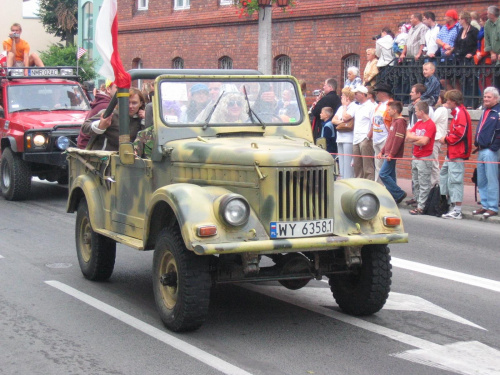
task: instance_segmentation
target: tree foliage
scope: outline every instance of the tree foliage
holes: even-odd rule
[[[41,52],[40,57],[46,66],[76,66],[76,52],[77,48],[73,46],[64,47],[59,44],[54,44],[46,51]],[[91,80],[95,79],[97,75],[94,68],[94,61],[88,59],[87,54],[84,54],[78,61],[79,69],[80,67],[79,74],[82,81]]]
[[[78,25],[78,0],[39,0],[39,12],[38,14],[47,32],[61,38],[61,40],[66,42],[66,46],[74,44],[74,36],[77,35]]]

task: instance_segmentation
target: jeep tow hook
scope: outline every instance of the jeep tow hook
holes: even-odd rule
[[[177,273],[175,272],[170,272],[163,274],[160,278],[160,282],[163,286],[176,287],[177,287]]]

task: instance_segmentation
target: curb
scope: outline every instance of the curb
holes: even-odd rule
[[[500,224],[500,216],[493,216],[488,218],[484,218],[483,215],[472,215],[473,210],[477,209],[475,207],[467,206],[462,206],[462,219],[478,221]],[[407,211],[409,211],[412,207],[407,205],[403,203],[397,206],[400,210],[403,209]],[[480,208],[480,205],[478,205],[477,208]],[[427,215],[422,215],[425,216],[429,216]]]

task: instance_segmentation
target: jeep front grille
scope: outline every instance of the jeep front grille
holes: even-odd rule
[[[297,169],[283,170],[278,172],[278,186],[279,190],[278,195],[278,216],[280,221],[317,220],[327,218],[327,211],[328,203],[327,198],[328,186],[327,169],[323,168],[310,168],[304,169]]]

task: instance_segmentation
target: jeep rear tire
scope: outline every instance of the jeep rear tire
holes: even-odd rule
[[[364,316],[373,314],[379,311],[384,305],[388,297],[390,291],[391,279],[392,274],[391,269],[389,249],[387,245],[371,245],[362,247],[361,251],[362,265],[353,269],[351,273],[335,274],[330,278],[329,283],[334,298],[341,309],[346,313],[357,316]]]
[[[82,272],[85,278],[94,281],[101,281],[109,279],[113,272],[116,254],[116,242],[108,238],[93,231],[90,220],[88,207],[85,197],[80,202],[78,207],[77,214],[75,232],[75,236],[78,260]]]
[[[198,256],[186,248],[178,227],[165,228],[159,235],[154,254],[153,265],[153,286],[156,305],[162,320],[166,327],[176,332],[197,330],[204,322],[208,313],[211,284],[209,269],[209,259],[205,256]]]
[[[9,148],[5,148],[2,154],[0,172],[0,182],[2,194],[6,199],[12,201],[23,200],[29,197],[31,186],[31,179],[32,177],[29,165],[17,155]]]

